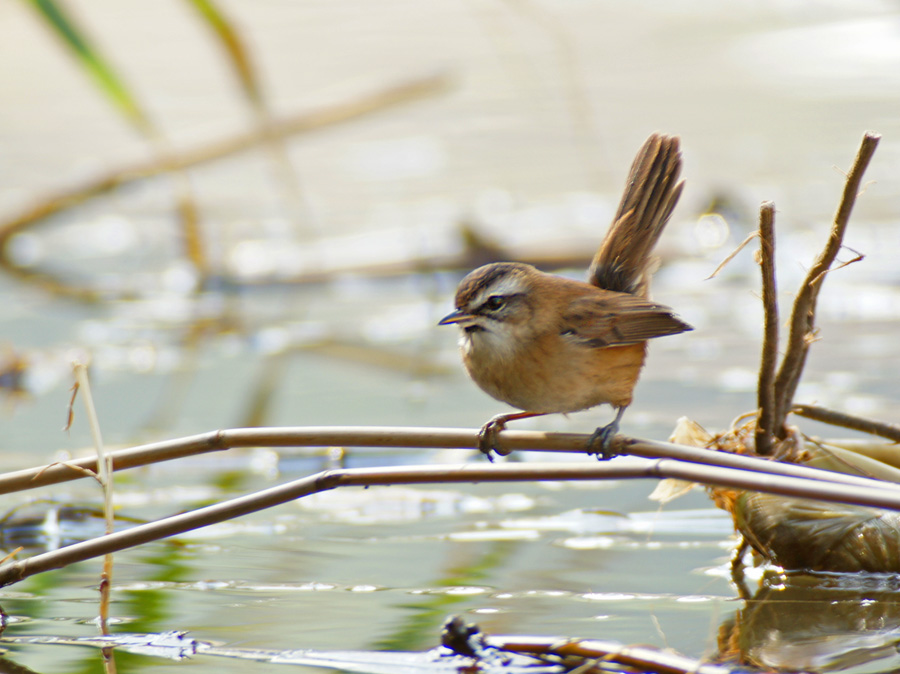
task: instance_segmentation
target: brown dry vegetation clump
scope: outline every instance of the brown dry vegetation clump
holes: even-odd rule
[[[786,420],[791,413],[885,437],[892,444],[900,439],[900,432],[894,426],[808,405],[796,405],[793,400],[810,348],[817,336],[816,303],[827,273],[863,258],[859,257],[834,267],[864,173],[878,143],[879,135],[867,133],[846,182],[845,190],[824,249],[808,273],[795,298],[786,346],[780,365],[776,362],[779,350],[779,314],[776,292],[774,254],[774,205],[763,203],[760,216],[758,260],[762,271],[762,299],[766,315],[758,388],[758,410],[737,420],[728,431],[713,436],[697,426],[684,421],[676,431],[674,441],[721,452],[758,457],[852,475],[900,483],[900,470],[871,456],[883,452],[885,442],[844,447],[810,438]],[[900,572],[900,515],[896,511],[711,485],[708,492],[716,505],[730,513],[744,541],[737,558],[749,546],[760,559],[785,569],[839,572]]]

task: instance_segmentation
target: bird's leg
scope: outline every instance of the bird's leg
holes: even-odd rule
[[[611,443],[613,439],[618,432],[620,421],[626,408],[623,406],[617,408],[617,412],[613,421],[604,427],[597,428],[588,441],[588,454],[596,455],[599,460],[607,460],[615,457],[616,455],[612,450]]]
[[[500,432],[504,430],[506,425],[509,421],[533,417],[542,415],[544,413],[530,412],[512,413],[500,414],[495,416],[482,426],[479,432],[478,439],[478,449],[487,457],[489,461],[493,462],[492,450],[503,457],[507,455],[512,451],[502,449],[497,446],[498,436]]]

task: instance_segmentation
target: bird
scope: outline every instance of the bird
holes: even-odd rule
[[[440,320],[438,325],[457,325],[460,330],[459,346],[464,366],[471,379],[490,396],[521,411],[495,415],[479,431],[479,450],[493,461],[492,453],[509,454],[498,447],[499,434],[509,421],[556,413],[570,413],[609,403],[616,411],[613,422],[596,430],[588,444],[588,452],[602,458],[612,457],[611,444],[625,410],[632,402],[633,392],[646,358],[648,340],[693,330],[667,306],[649,300],[649,284],[657,261],[651,254],[682,192],[680,138],[656,133],[647,139],[634,160],[615,217],[591,262],[586,282],[543,272],[531,265],[518,262],[494,262],[471,271],[460,282],[455,295],[455,310]]]

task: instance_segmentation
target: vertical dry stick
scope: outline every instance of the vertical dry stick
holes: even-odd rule
[[[778,325],[779,317],[775,271],[774,203],[765,201],[761,206],[759,227],[760,245],[760,261],[762,277],[762,298],[764,310],[764,333],[758,387],[758,418],[755,436],[756,453],[769,456],[772,452],[772,444],[776,414],[775,377],[779,334]]]
[[[181,240],[184,254],[194,267],[201,280],[206,280],[211,273],[210,266],[205,250],[201,232],[199,211],[189,177],[185,171],[173,169],[170,177],[172,186],[174,191],[175,209],[180,227]]]
[[[780,439],[786,438],[785,421],[793,402],[793,398],[802,373],[815,327],[815,312],[817,297],[825,275],[834,261],[841,247],[843,238],[855,200],[859,192],[863,175],[872,157],[880,139],[880,134],[865,132],[857,156],[847,177],[841,202],[835,217],[828,242],[817,260],[808,273],[795,299],[790,324],[790,331],[785,356],[775,381],[776,411],[773,428]]]
[[[86,365],[77,361],[73,365],[75,377],[84,402],[88,420],[98,457],[99,478],[104,492],[104,512],[106,523],[106,533],[111,534],[114,530],[114,516],[112,498],[112,488],[113,472],[112,457],[105,452],[98,419],[91,391]],[[101,574],[100,592],[101,596],[100,607],[100,625],[102,634],[108,635],[109,598],[113,559],[111,554],[106,554],[104,558],[103,570]]]
[[[200,215],[197,202],[187,169],[178,165],[166,139],[159,130],[149,127],[145,135],[150,140],[155,151],[163,164],[172,189],[176,216],[184,255],[192,263],[197,274],[204,281],[210,274],[209,262],[206,255],[200,227]]]

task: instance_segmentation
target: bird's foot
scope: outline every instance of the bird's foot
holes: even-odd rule
[[[597,428],[588,441],[588,454],[598,457],[598,460],[608,460],[618,455],[612,448],[612,440],[618,432],[618,425],[614,422],[603,427]]]
[[[492,452],[496,452],[497,455],[506,456],[510,454],[512,450],[500,448],[498,444],[499,438],[499,433],[503,431],[509,421],[534,417],[543,415],[545,413],[523,411],[523,412],[500,414],[495,416],[480,429],[478,437],[478,449],[487,457],[489,461],[493,462],[493,457]]]
[[[608,460],[613,458],[619,454],[613,450],[612,443],[619,430],[619,422],[624,412],[624,408],[619,408],[613,421],[607,425],[596,429],[589,440],[587,449],[588,454],[596,456],[600,460]]]
[[[482,426],[478,435],[478,449],[490,462],[494,461],[493,453],[504,456],[509,454],[509,450],[503,450],[498,445],[499,433],[504,430],[508,419],[508,415],[501,414],[494,417]]]

